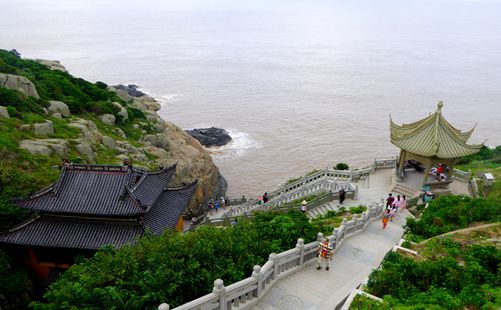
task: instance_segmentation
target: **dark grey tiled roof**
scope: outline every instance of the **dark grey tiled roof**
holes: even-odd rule
[[[140,214],[144,212],[137,202],[127,191],[127,185],[131,175],[130,171],[125,170],[109,171],[83,170],[70,168],[65,168],[63,171],[58,182],[48,190],[39,193],[28,199],[20,200],[16,202],[19,207],[38,211],[44,211],[54,213],[74,214],[124,216]]]
[[[10,231],[0,235],[0,242],[16,244],[49,247],[87,249],[93,250],[109,244],[119,247],[125,244],[134,243],[138,237],[142,236],[144,229],[136,220],[119,220],[89,219],[52,216],[46,216],[42,215],[16,227]]]
[[[154,203],[163,191],[167,186],[168,182],[170,181],[176,170],[176,165],[169,167],[169,168],[154,172],[145,172],[141,178],[131,191],[135,197],[141,204],[146,206],[146,208],[150,208]]]
[[[127,243],[134,243],[137,238],[143,235],[146,226],[154,233],[160,235],[165,229],[174,229],[183,212],[190,202],[196,188],[196,182],[183,188],[164,190],[175,172],[175,166],[156,172],[149,172],[118,166],[86,165],[72,165],[64,168],[58,182],[25,200],[15,202],[21,207],[37,211],[39,215],[28,222],[24,223],[5,233],[0,235],[0,242],[7,243],[48,247],[83,249],[97,249],[107,244],[119,247]],[[141,208],[139,201],[148,208]],[[142,217],[143,223],[139,222]]]
[[[143,224],[155,234],[159,235],[163,233],[164,230],[169,229],[174,229],[183,212],[188,205],[192,198],[197,186],[197,182],[195,182],[183,188],[163,191],[160,196],[151,208],[145,215]]]

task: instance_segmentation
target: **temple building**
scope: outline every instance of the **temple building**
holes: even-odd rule
[[[406,177],[406,168],[415,168],[416,171],[423,173],[421,186],[427,186],[431,189],[438,188],[446,188],[452,181],[452,175],[455,164],[459,158],[476,153],[482,148],[483,144],[469,144],[467,143],[473,132],[475,127],[468,131],[464,132],[454,127],[443,117],[442,112],[443,103],[439,101],[436,112],[427,117],[418,121],[408,124],[397,125],[390,117],[390,132],[391,142],[400,149],[400,153],[396,171],[398,180],[403,181]]]
[[[89,256],[103,246],[110,245],[117,248],[127,244],[132,244],[145,234],[161,235],[165,230],[183,230],[182,214],[189,204],[197,187],[197,182],[178,188],[169,188],[168,184],[175,173],[176,166],[151,172],[130,166],[92,165],[82,164],[68,164],[63,167],[58,181],[46,188],[24,199],[15,202],[19,207],[33,212],[33,217],[0,235],[0,243],[16,257],[24,261],[37,280],[46,280],[56,273],[68,268],[73,262],[74,257],[78,255]]]

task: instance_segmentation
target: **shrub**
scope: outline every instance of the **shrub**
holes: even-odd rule
[[[349,168],[348,164],[341,162],[339,163],[337,163],[334,168],[336,170],[349,170]]]
[[[166,232],[162,237],[149,236],[142,239],[134,246],[125,246],[119,249],[105,248],[98,251],[93,259],[85,259],[65,272],[59,280],[52,285],[44,296],[48,303],[37,303],[34,309],[85,308],[116,308],[118,304],[123,309],[135,309],[154,308],[163,302],[167,302],[173,307],[194,299],[210,292],[215,278],[222,278],[227,286],[250,275],[255,264],[263,264],[272,252],[278,252],[294,247],[299,237],[303,237],[308,241],[314,239],[315,233],[307,218],[299,212],[290,212],[286,214],[258,213],[253,221],[239,221],[238,225],[224,229],[206,226],[189,233]]]
[[[499,292],[495,291],[499,288],[498,267],[501,262],[501,250],[491,246],[474,245],[465,247],[458,243],[445,239],[436,244],[427,244],[429,253],[437,253],[432,248],[438,245],[442,251],[440,255],[432,257],[424,255],[429,259],[417,261],[394,252],[390,252],[385,259],[380,270],[375,271],[370,275],[367,287],[370,293],[379,296],[384,296],[385,304],[389,304],[397,308],[404,306],[411,306],[424,309],[433,309],[433,305],[447,309],[479,309],[486,305],[499,303]],[[463,259],[466,263],[460,263]]]
[[[406,228],[406,232],[425,239],[451,231],[467,227],[470,224],[476,222],[484,222],[499,221],[501,218],[501,201],[494,199],[473,198],[469,197],[448,195],[450,196],[441,196],[437,199],[430,202],[429,206],[423,212],[419,220],[416,220],[411,218],[407,219]]]

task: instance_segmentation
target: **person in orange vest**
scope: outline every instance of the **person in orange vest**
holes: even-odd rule
[[[329,243],[329,241],[326,237],[320,245],[319,244],[318,257],[318,265],[317,270],[321,270],[322,269],[321,264],[322,266],[322,262],[324,262],[326,266],[326,271],[330,270],[329,269],[329,263],[332,259],[334,249],[333,248]]]

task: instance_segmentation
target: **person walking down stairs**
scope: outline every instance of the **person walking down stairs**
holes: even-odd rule
[[[330,270],[329,269],[329,264],[332,259],[333,253],[333,248],[329,243],[329,241],[326,237],[320,245],[319,244],[318,257],[318,265],[317,270],[321,270],[322,268],[321,266],[323,262],[326,266],[326,271]]]

